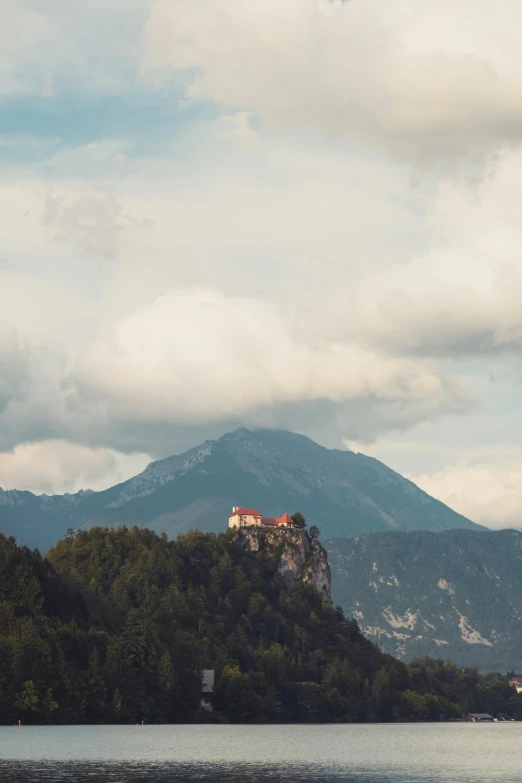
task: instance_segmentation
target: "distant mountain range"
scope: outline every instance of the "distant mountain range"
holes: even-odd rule
[[[522,670],[522,533],[511,530],[480,532],[469,530],[452,530],[436,533],[424,531],[391,533],[384,532],[324,542],[328,552],[332,575],[332,592],[336,603],[342,606],[347,616],[355,616],[365,634],[376,641],[380,630],[384,652],[406,660],[425,655],[450,659],[461,665],[476,665],[484,670]]]
[[[323,538],[346,537],[368,532],[390,530],[422,530],[437,531],[455,528],[483,529],[425,493],[412,483],[375,459],[348,451],[327,449],[300,435],[284,431],[239,429],[214,441],[208,441],[182,454],[152,463],[138,476],[102,492],[82,491],[75,494],[40,496],[24,491],[0,491],[0,530],[43,552],[65,534],[66,529],[104,525],[136,525],[167,533],[170,538],[193,528],[217,533],[225,529],[232,504],[258,507],[267,516],[300,510],[310,523],[320,526]]]

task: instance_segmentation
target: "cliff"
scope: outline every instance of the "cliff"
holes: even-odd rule
[[[320,594],[326,597],[331,601],[331,574],[326,551],[317,540],[310,540],[306,530],[271,528],[245,527],[238,530],[235,538],[246,548],[252,551],[257,552],[268,546],[274,548],[278,557],[277,572],[276,579],[285,592],[290,592],[299,581],[314,586]]]

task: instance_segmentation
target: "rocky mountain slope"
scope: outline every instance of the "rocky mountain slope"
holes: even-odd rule
[[[376,533],[347,540],[326,541],[332,573],[332,589],[334,602],[342,606],[347,616],[356,618],[365,634],[375,641],[381,628],[382,650],[404,660],[426,655],[451,659],[461,665],[476,665],[485,670],[492,669],[503,671],[522,669],[522,533],[510,530],[479,532],[468,530],[438,532],[414,532]]]
[[[70,528],[108,525],[135,524],[174,536],[194,528],[217,533],[225,528],[231,506],[241,504],[260,508],[266,516],[300,510],[310,523],[320,526],[324,537],[352,536],[364,532],[395,529],[441,530],[455,528],[480,528],[453,511],[377,460],[348,451],[326,449],[303,436],[283,431],[241,429],[213,441],[209,441],[183,454],[152,463],[140,475],[102,492],[88,492],[52,497],[17,491],[0,491],[0,530],[44,552]]]
[[[245,549],[255,552],[265,549],[277,553],[276,581],[285,593],[291,592],[299,582],[313,586],[324,597],[331,601],[331,575],[326,551],[317,540],[311,540],[306,531],[302,529],[266,529],[254,527],[248,527],[237,530],[236,539]]]

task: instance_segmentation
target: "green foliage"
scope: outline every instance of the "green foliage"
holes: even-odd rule
[[[429,659],[414,661],[409,668],[382,653],[362,635],[355,621],[349,621],[313,588],[302,584],[289,594],[280,591],[275,580],[277,556],[269,546],[256,553],[241,548],[231,531],[219,536],[192,532],[172,542],[145,529],[95,529],[70,534],[43,558],[0,535],[0,723],[87,723],[186,722],[214,720],[236,722],[332,722],[448,719],[469,711],[487,711],[522,717],[522,701],[509,686],[505,677],[480,677],[476,671]],[[201,710],[201,670],[208,668],[217,671],[212,714]]]
[[[291,517],[292,520],[295,526],[299,528],[305,528],[306,526],[306,521],[303,515],[299,512],[295,512]]]
[[[318,538],[321,532],[319,528],[315,525],[311,527],[309,532],[310,536],[313,540]]]

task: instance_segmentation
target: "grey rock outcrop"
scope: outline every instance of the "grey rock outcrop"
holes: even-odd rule
[[[251,526],[239,529],[236,534],[237,541],[244,547],[256,552],[267,546],[274,548],[278,551],[279,555],[277,570],[277,581],[285,592],[290,592],[299,581],[314,586],[321,595],[331,600],[331,574],[326,551],[317,540],[310,540],[306,530],[275,528],[260,528]]]

